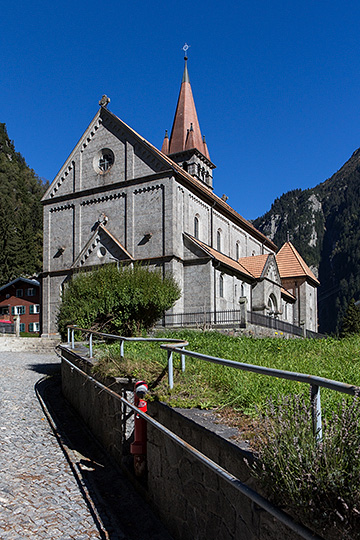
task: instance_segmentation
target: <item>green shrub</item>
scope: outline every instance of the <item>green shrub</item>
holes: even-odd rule
[[[67,324],[75,324],[80,327],[128,336],[138,334],[151,328],[167,309],[172,307],[181,294],[180,288],[172,276],[168,275],[163,278],[160,270],[153,271],[146,267],[136,264],[132,267],[128,266],[119,268],[114,265],[105,265],[94,271],[86,273],[82,272],[75,275],[69,283],[64,292],[57,320],[60,333],[65,336]]]
[[[317,444],[312,431],[311,410],[309,403],[303,396],[285,396],[276,406],[273,401],[269,401],[266,412],[261,415],[264,431],[260,438],[259,462],[252,466],[255,475],[275,502],[291,511],[309,526],[327,538],[360,539],[360,400],[357,395],[352,402],[343,400],[332,415],[323,422],[323,441]]]

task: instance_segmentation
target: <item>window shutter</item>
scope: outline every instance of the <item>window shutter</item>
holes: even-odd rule
[[[33,323],[29,323],[29,332],[33,332],[34,330],[33,329],[33,325],[34,327]]]
[[[11,308],[11,314],[14,315],[15,315],[15,308],[13,305]]]
[[[34,305],[30,305],[29,309],[29,313],[32,314],[34,314]]]

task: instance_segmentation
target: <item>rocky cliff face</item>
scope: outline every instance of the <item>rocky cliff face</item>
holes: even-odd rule
[[[319,331],[324,332],[338,332],[347,306],[351,298],[360,299],[360,149],[358,149],[337,173],[324,182],[309,190],[296,190],[288,192],[275,200],[269,212],[254,221],[255,227],[268,236],[279,246],[286,241],[287,235],[322,283],[318,291],[319,307]]]

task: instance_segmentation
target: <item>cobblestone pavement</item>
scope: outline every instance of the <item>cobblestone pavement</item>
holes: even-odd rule
[[[61,402],[60,423],[50,415],[50,422],[47,408],[43,409],[41,403],[42,397],[46,401],[46,391],[59,406],[62,399],[59,380],[59,359],[55,354],[15,353],[0,353],[0,540],[15,540],[31,538],[41,540],[88,540],[103,539],[107,540],[142,539],[170,540],[169,536],[115,466],[77,422],[65,405]],[[72,440],[62,438],[61,431],[65,424],[74,436]],[[53,376],[38,383],[45,375]]]

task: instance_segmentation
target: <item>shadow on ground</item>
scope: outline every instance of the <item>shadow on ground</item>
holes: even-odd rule
[[[58,363],[39,363],[29,364],[27,367],[29,370],[37,372],[37,373],[50,376],[60,372],[60,362]]]
[[[40,380],[36,385],[36,391],[67,459],[72,469],[83,496],[93,516],[99,530],[99,538],[109,540],[171,540],[170,536],[160,522],[134,488],[122,470],[102,448],[91,435],[89,431],[62,395],[61,388],[60,365],[40,364],[30,368],[49,376]]]

